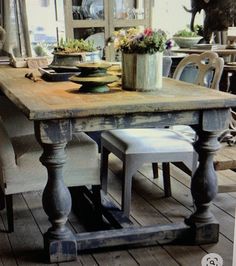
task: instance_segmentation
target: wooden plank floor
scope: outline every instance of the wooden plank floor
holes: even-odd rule
[[[232,266],[233,241],[234,233],[234,218],[236,203],[236,192],[218,194],[211,207],[212,211],[220,223],[220,241],[216,244],[196,246],[175,246],[171,245],[138,247],[126,249],[120,249],[106,250],[85,254],[79,254],[77,262],[62,263],[49,265],[84,265],[88,266],[97,265],[105,266],[114,265],[130,266],[135,265],[160,265],[173,266],[177,265],[190,266],[201,265],[201,260],[204,255],[208,253],[217,253],[221,255],[224,261],[224,265]],[[133,184],[131,216],[133,222],[140,225],[146,225],[177,222],[182,222],[184,217],[190,215],[193,210],[193,206],[189,187],[190,183],[190,178],[179,169],[172,167],[171,172],[172,177],[171,181],[173,196],[170,198],[164,198],[162,177],[155,180],[152,179],[151,165],[146,165],[133,177]],[[32,266],[37,265],[48,265],[45,261],[42,249],[43,245],[42,234],[47,230],[49,223],[41,205],[41,196],[42,192],[27,193],[21,194],[14,196],[15,222],[15,233],[9,234],[6,233],[6,218],[5,211],[0,211],[0,265],[28,265]],[[109,193],[111,198],[118,204],[120,204],[121,187],[120,173],[121,165],[118,159],[111,157],[110,164]],[[231,184],[236,183],[236,172],[229,170],[217,171],[220,184]],[[68,224],[74,232],[81,232],[85,230],[82,224],[79,224],[77,216],[72,212]],[[232,156],[236,157],[236,146],[231,148]]]

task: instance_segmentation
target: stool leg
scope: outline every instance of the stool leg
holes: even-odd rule
[[[170,197],[172,194],[171,190],[170,175],[170,163],[163,163],[162,166],[163,173],[163,177],[164,187],[165,197]]]
[[[8,228],[8,232],[10,233],[14,232],[14,226],[13,209],[13,196],[11,195],[6,195],[6,206],[7,216]]]
[[[108,175],[108,164],[109,154],[110,152],[103,146],[101,146],[101,168],[100,173],[101,187],[105,194],[107,194]]]
[[[153,177],[155,179],[159,177],[158,167],[158,163],[152,163]]]
[[[132,178],[133,176],[137,170],[135,160],[129,159],[131,160],[127,160],[127,159],[123,161],[123,168],[122,193],[122,209],[125,216],[129,217],[130,213],[131,200],[132,182]]]

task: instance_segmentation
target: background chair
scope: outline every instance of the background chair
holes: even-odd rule
[[[8,222],[8,232],[14,232],[13,213],[13,194],[26,192],[30,191],[41,190],[45,187],[47,179],[47,169],[40,163],[39,158],[42,153],[42,149],[36,140],[34,134],[33,122],[29,121],[6,97],[0,96],[0,179],[0,187],[1,189],[0,196],[1,209],[5,208],[6,201],[7,218]],[[88,136],[84,133],[78,133],[73,135],[73,140],[69,142],[66,148],[68,158],[64,168],[65,182],[67,186],[100,185],[100,180],[99,171],[100,167],[98,155],[98,148],[96,143]]]
[[[131,193],[132,177],[139,168],[145,163],[149,162],[154,163],[158,162],[163,163],[163,172],[165,196],[171,196],[169,166],[169,162],[178,162],[183,161],[188,168],[195,172],[197,164],[196,154],[193,149],[192,144],[192,136],[190,131],[190,138],[181,133],[171,129],[156,129],[120,129],[103,132],[101,136],[101,180],[102,188],[107,194],[107,173],[109,152],[115,154],[123,163],[123,172],[122,177],[123,181],[122,188],[122,209],[125,215],[129,216],[130,211]],[[192,83],[217,89],[218,87],[224,64],[223,59],[219,58],[217,54],[209,51],[199,55],[189,55],[180,62],[174,73],[174,79],[183,79],[190,76],[185,73],[187,67],[191,69],[191,79]]]
[[[168,77],[169,76],[172,64],[172,60],[170,56],[165,56],[164,54],[163,59],[163,75],[164,77]]]

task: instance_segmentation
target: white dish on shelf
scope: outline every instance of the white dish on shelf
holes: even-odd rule
[[[89,10],[90,12],[91,18],[96,19],[103,19],[104,17],[104,9],[103,0],[98,0],[98,1],[91,3]]]
[[[94,34],[93,34],[86,38],[86,40],[89,40],[94,42],[96,48],[98,47],[102,49],[104,49],[105,45],[105,37],[104,32],[99,32]]]
[[[90,10],[90,5],[95,1],[93,0],[83,0],[81,5],[83,14],[85,17],[86,18],[87,18],[91,17]]]
[[[99,19],[103,19],[104,17],[104,7],[103,0],[83,0],[81,5],[83,14],[85,17],[86,18]]]
[[[192,48],[200,49],[211,50],[213,46],[213,44],[207,44],[201,43],[203,44],[195,44]]]
[[[227,62],[226,65],[231,66],[236,66],[236,62]]]

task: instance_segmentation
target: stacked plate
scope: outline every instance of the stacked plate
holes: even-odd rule
[[[78,84],[82,85],[79,91],[82,92],[91,92],[96,93],[107,92],[111,89],[106,85],[112,83],[118,80],[118,77],[107,73],[107,69],[111,66],[111,64],[106,62],[99,62],[97,63],[82,63],[77,66],[80,73],[69,78],[69,80]]]
[[[96,0],[98,1],[90,0],[83,0],[81,5],[83,14],[85,18],[99,19],[103,19],[104,17],[104,9],[103,0]]]

